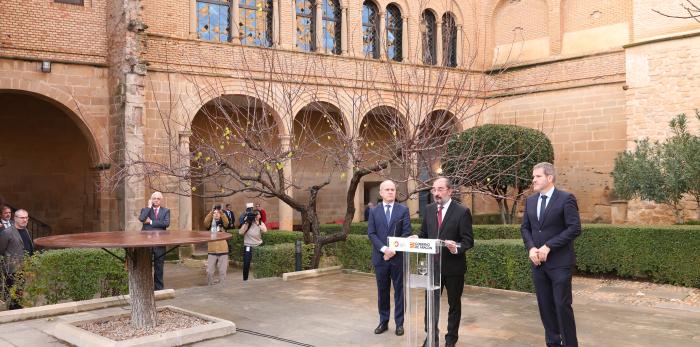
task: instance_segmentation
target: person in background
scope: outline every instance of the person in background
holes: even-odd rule
[[[226,225],[226,229],[231,229],[235,228],[235,214],[236,213],[231,210],[231,204],[226,203],[224,211],[223,212],[227,218],[229,222]]]
[[[364,220],[369,222],[370,210],[375,207],[375,205],[373,202],[369,202],[366,206],[365,210],[364,211]]]
[[[228,267],[229,258],[228,257],[228,244],[226,240],[221,240],[208,243],[207,273],[208,285],[212,285],[218,283],[223,283],[225,279]],[[229,223],[228,217],[223,212],[220,208],[220,205],[215,205],[213,209],[206,216],[204,220],[204,225],[209,229],[211,233],[225,232],[225,228]],[[214,274],[218,268],[219,277],[218,281],[214,281]]]
[[[168,208],[162,207],[162,203],[163,197],[162,193],[156,191],[152,194],[147,207],[141,209],[139,219],[143,224],[142,231],[154,231],[165,230],[169,227],[170,219],[170,212]],[[160,290],[164,289],[163,275],[166,247],[164,246],[152,247],[154,272],[154,290]]]
[[[261,204],[259,201],[255,203],[255,209],[259,211],[261,216],[261,219],[262,223],[267,223],[267,219],[266,212],[261,206]]]
[[[12,220],[12,213],[10,207],[5,205],[1,205],[0,208],[0,231],[1,231],[12,226],[13,226],[14,222]]]
[[[14,225],[7,228],[0,234],[0,253],[3,257],[3,268],[5,280],[5,300],[10,310],[20,309],[23,308],[21,304],[22,294],[21,290],[16,291],[14,296],[10,297],[11,287],[15,284],[18,289],[23,286],[19,283],[23,279],[16,275],[26,255],[33,256],[34,249],[34,245],[27,227],[29,216],[26,210],[20,209],[15,212],[14,221]]]
[[[247,215],[246,219],[239,230],[239,234],[244,236],[244,240],[243,259],[244,263],[243,272],[243,280],[247,282],[249,275],[249,271],[252,260],[253,248],[263,244],[262,236],[267,230],[265,223],[261,221],[261,215],[259,211],[253,210],[251,214]]]

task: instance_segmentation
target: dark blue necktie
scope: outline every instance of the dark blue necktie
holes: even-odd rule
[[[538,221],[542,221],[542,217],[543,217],[545,211],[546,205],[547,196],[545,195],[541,195],[540,213],[538,217]]]
[[[391,214],[391,205],[386,205],[386,210],[385,212],[387,224],[388,225],[390,224]]]

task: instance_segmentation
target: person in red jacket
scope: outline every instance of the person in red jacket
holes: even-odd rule
[[[260,202],[256,202],[255,205],[255,209],[259,211],[261,216],[261,220],[263,223],[267,223],[266,212],[261,206],[261,204]]]

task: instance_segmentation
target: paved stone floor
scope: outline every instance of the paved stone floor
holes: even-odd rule
[[[202,346],[403,346],[406,339],[393,335],[393,322],[388,332],[375,336],[372,331],[377,324],[376,301],[376,289],[373,276],[358,274],[342,274],[285,282],[278,278],[242,282],[239,270],[233,269],[224,284],[206,287],[206,279],[201,269],[169,264],[166,270],[166,287],[176,288],[176,299],[158,302],[159,306],[169,304],[234,321],[239,329],[236,334],[195,344]],[[700,346],[700,310],[690,309],[649,307],[624,303],[609,303],[590,298],[576,297],[574,303],[580,346]],[[466,287],[462,302],[463,306],[458,346],[544,346],[542,329],[534,296],[522,293]],[[41,330],[51,321],[45,319],[0,325],[0,346],[40,346],[63,345]],[[125,308],[112,308],[84,314],[89,315],[107,312],[124,312]],[[445,330],[445,322],[441,321],[441,330]],[[443,302],[443,313],[448,308]]]

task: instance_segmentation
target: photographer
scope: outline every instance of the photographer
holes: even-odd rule
[[[256,210],[246,213],[245,220],[240,229],[239,234],[244,236],[244,243],[243,258],[244,262],[243,275],[243,280],[247,281],[252,258],[253,248],[258,246],[263,243],[262,238],[262,233],[268,232],[265,225],[261,220],[260,212]]]
[[[214,279],[214,273],[218,268],[219,276],[219,283],[223,283],[225,279],[227,271],[229,259],[228,256],[228,244],[226,240],[221,240],[208,243],[208,255],[206,271],[207,271],[208,285],[215,284]],[[229,223],[228,217],[221,211],[221,205],[215,205],[212,210],[207,215],[204,220],[204,226],[208,228],[212,233],[221,232],[225,232],[225,228]]]

